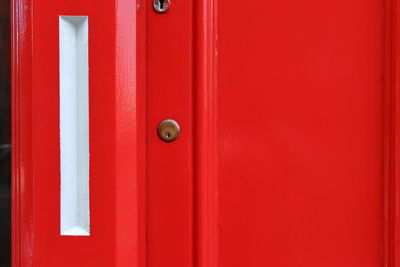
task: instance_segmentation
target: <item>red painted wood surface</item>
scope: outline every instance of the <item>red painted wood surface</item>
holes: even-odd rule
[[[44,1],[14,0],[13,76],[14,92],[14,266],[85,266],[216,267],[255,266],[398,267],[398,127],[398,7],[395,0],[383,2],[379,0],[299,1],[194,1],[172,0],[171,10],[164,14],[154,13],[151,1]],[[58,55],[58,15],[89,15],[91,216],[92,235],[88,237],[59,237]],[[177,119],[183,131],[174,143],[163,143],[157,136],[157,124],[167,118]]]
[[[260,1],[242,6],[238,0],[220,4],[218,11],[218,131],[220,246],[220,266],[330,266],[380,266],[382,261],[381,249],[383,222],[382,218],[383,178],[382,174],[384,70],[381,65],[384,60],[384,7],[381,1],[318,1],[274,3],[264,4]],[[246,18],[245,23],[237,18],[239,13]]]
[[[34,1],[14,1],[14,54],[13,58],[14,110],[14,228],[13,261],[14,266],[135,266],[140,261],[138,244],[144,241],[144,234],[140,234],[139,229],[145,225],[138,221],[138,215],[141,211],[138,204],[140,196],[138,192],[141,185],[138,178],[143,171],[139,164],[138,154],[142,153],[145,138],[138,128],[136,124],[144,120],[143,112],[144,102],[138,103],[143,96],[136,88],[138,75],[142,75],[136,68],[136,1]],[[90,167],[90,191],[91,237],[60,236],[59,94],[59,51],[58,25],[59,15],[89,15],[89,45]]]
[[[169,11],[162,15],[155,12],[151,0],[146,7],[147,14],[146,21],[146,55],[147,85],[146,89],[147,97],[147,151],[146,201],[147,251],[147,266],[151,267],[164,266],[190,266],[192,262],[193,211],[192,150],[192,85],[193,81],[191,68],[193,63],[192,54],[192,48],[191,1],[183,1],[175,2]],[[181,134],[175,142],[167,143],[160,140],[156,133],[157,126],[163,120],[171,117],[181,125]]]

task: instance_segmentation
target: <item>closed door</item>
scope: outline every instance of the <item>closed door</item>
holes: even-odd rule
[[[14,266],[54,266],[243,267],[307,267],[394,267],[398,265],[397,208],[397,61],[397,1],[370,0],[302,1],[168,1],[118,0],[102,1],[38,1],[22,0],[14,2],[14,126],[15,146],[20,147],[14,154],[14,193],[17,198],[14,213]]]

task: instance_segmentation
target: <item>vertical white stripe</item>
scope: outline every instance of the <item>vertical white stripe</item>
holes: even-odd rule
[[[60,151],[61,185],[61,235],[85,236],[90,235],[89,185],[89,121],[88,76],[88,16],[59,16],[60,80]]]

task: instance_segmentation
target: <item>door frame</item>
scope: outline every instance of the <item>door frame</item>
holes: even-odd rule
[[[33,0],[11,0],[12,36],[12,257],[13,267],[28,267],[33,266],[32,250],[34,237],[33,184],[33,158],[32,151],[33,145],[32,130],[32,63],[33,59],[32,48]],[[217,191],[215,163],[215,141],[214,116],[211,111],[215,103],[216,85],[215,69],[217,59],[215,55],[217,26],[216,21],[218,0],[207,0],[205,1],[195,1],[195,38],[199,43],[194,56],[200,61],[194,70],[199,80],[194,86],[198,87],[195,104],[199,112],[195,114],[196,121],[195,128],[198,133],[195,137],[196,158],[199,162],[195,167],[206,171],[198,174],[202,179],[197,178],[196,215],[204,221],[198,221],[196,238],[197,261],[201,267],[217,266],[217,211],[216,196],[212,193]],[[384,105],[383,118],[384,122],[383,159],[383,221],[382,260],[385,267],[400,267],[400,177],[400,0],[387,0],[385,4],[385,19]],[[144,27],[145,18],[139,18],[136,27]],[[145,51],[145,44],[137,44],[138,50]],[[145,57],[138,57],[137,61],[144,63]],[[141,86],[145,86],[143,78]]]
[[[12,83],[12,142],[12,267],[33,265],[30,257],[25,251],[32,246],[33,238],[33,192],[32,169],[32,136],[31,132],[32,124],[32,116],[31,118],[32,104],[31,92],[32,86],[32,9],[33,3],[29,0],[12,0],[11,7],[11,22],[12,28],[11,33],[12,67],[12,75],[11,79]]]

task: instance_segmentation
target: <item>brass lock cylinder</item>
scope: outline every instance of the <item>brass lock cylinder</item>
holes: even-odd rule
[[[175,120],[171,119],[165,119],[159,124],[158,129],[158,134],[161,140],[165,142],[171,142],[175,140],[179,137],[180,133],[180,127],[178,123]]]

